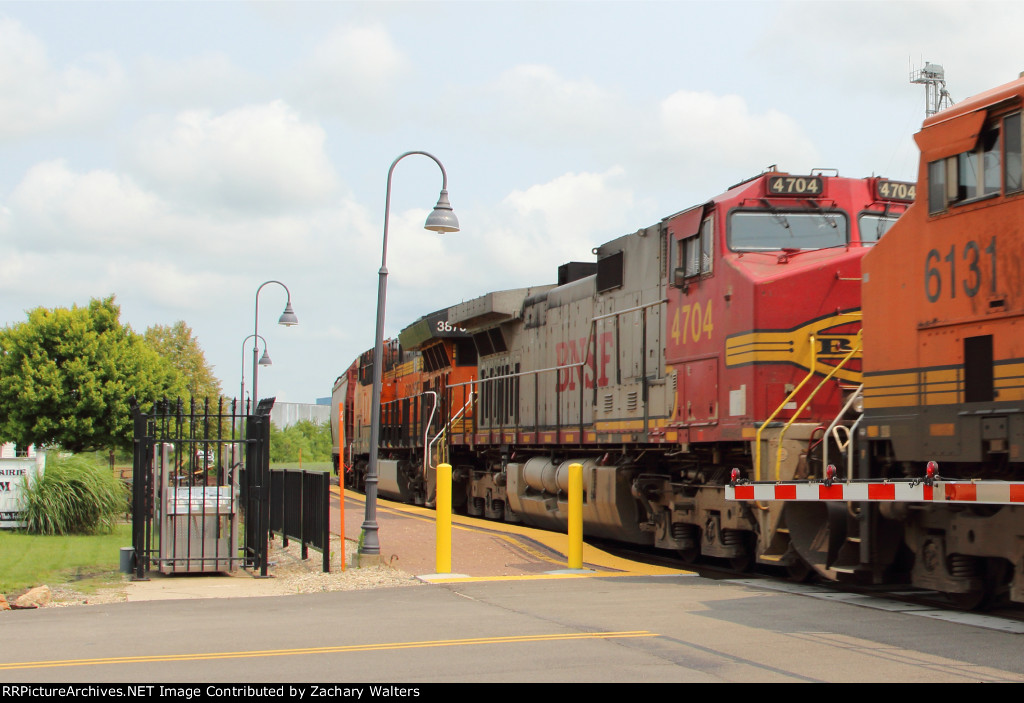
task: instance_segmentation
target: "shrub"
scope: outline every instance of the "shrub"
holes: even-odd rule
[[[22,495],[22,509],[27,532],[47,535],[92,534],[111,531],[119,518],[128,511],[128,492],[126,486],[112,475],[109,466],[97,463],[84,456],[58,457],[51,455],[47,459],[43,476],[35,480],[28,480]]]

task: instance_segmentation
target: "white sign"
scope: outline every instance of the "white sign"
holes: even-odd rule
[[[45,462],[45,455],[40,452],[33,458],[0,458],[0,529],[11,529],[24,527],[26,523],[22,518],[19,506],[26,480],[33,480],[42,474]]]

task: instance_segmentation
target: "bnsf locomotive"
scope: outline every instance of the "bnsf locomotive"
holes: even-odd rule
[[[557,284],[496,292],[429,314],[406,329],[386,347],[379,474],[380,494],[411,502],[432,503],[434,466],[443,461],[454,466],[456,504],[470,514],[562,530],[566,519],[567,466],[584,465],[584,530],[591,535],[673,550],[687,561],[706,556],[728,559],[736,568],[756,563],[784,566],[792,575],[875,581],[902,579],[952,595],[964,607],[1000,594],[1024,601],[1024,522],[1021,448],[1024,440],[1024,322],[1021,317],[1022,104],[1024,81],[1017,81],[930,117],[916,137],[923,155],[917,185],[878,178],[850,179],[828,169],[797,176],[770,169],[707,201],[595,248],[596,260],[560,266]],[[372,354],[359,357],[334,386],[338,455],[349,485],[359,486],[367,466]]]

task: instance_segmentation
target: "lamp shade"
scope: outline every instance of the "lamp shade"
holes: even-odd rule
[[[263,354],[258,362],[259,366],[268,366],[272,365],[272,361],[269,355],[267,350],[265,349]]]
[[[448,199],[448,195],[446,190],[441,190],[439,199],[434,209],[425,222],[424,228],[428,230],[442,233],[457,232],[460,230],[458,220],[453,211]]]
[[[286,303],[286,307],[279,319],[279,324],[286,326],[293,326],[298,324],[297,316],[294,314],[290,301]]]

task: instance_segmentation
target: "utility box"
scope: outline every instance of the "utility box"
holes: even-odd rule
[[[233,571],[238,560],[238,525],[239,495],[236,472],[232,471],[221,478],[221,472],[210,472],[204,464],[200,472],[181,470],[187,464],[181,461],[173,444],[158,445],[155,466],[157,479],[154,483],[154,504],[157,508],[159,530],[158,569],[163,574],[224,572]],[[208,485],[212,478],[214,485]]]

